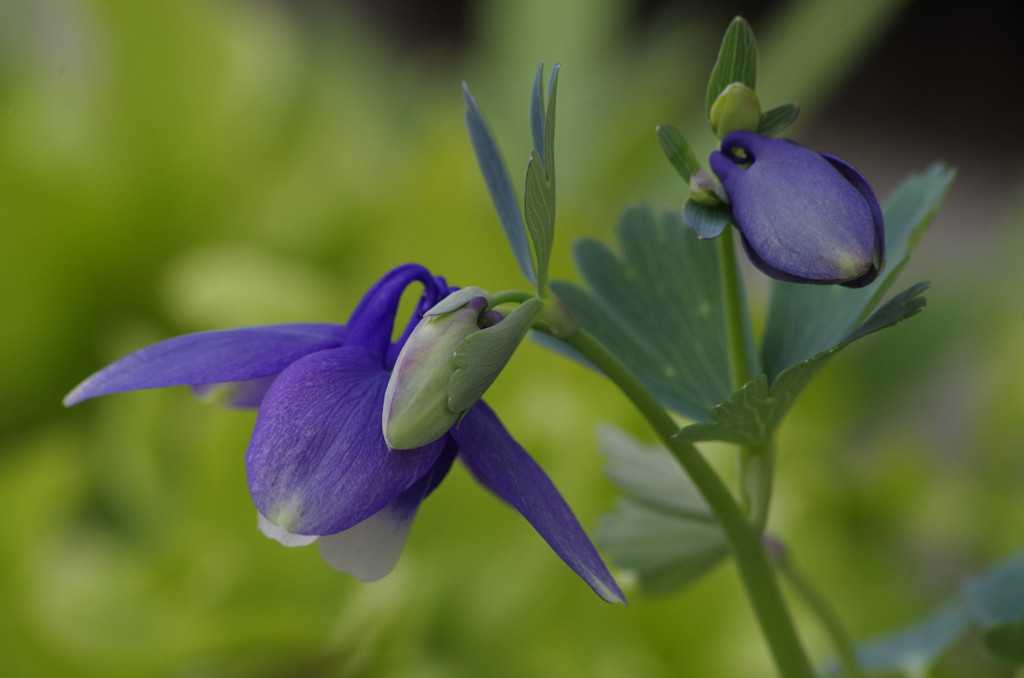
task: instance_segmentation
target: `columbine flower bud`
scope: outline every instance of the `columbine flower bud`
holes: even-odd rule
[[[761,111],[759,100],[755,92],[748,87],[740,83],[732,83],[725,88],[713,103],[710,112],[710,123],[715,134],[721,139],[731,132],[737,130],[745,130],[756,131],[760,123]]]
[[[453,361],[455,350],[464,339],[484,326],[489,326],[501,319],[500,314],[486,311],[488,302],[485,291],[469,287],[480,294],[458,309],[438,315],[425,315],[411,334],[395,363],[385,394],[382,421],[385,440],[391,449],[410,449],[423,446],[441,437],[461,415],[448,410],[448,383],[456,367]]]
[[[840,284],[850,287],[863,287],[877,278],[884,266],[884,227],[881,209],[868,183],[860,173],[844,161],[829,155],[816,153],[787,140],[767,138],[749,131],[735,131],[722,139],[721,150],[711,154],[710,164],[722,183],[731,203],[732,221],[742,234],[744,246],[753,264],[768,276],[784,281],[821,284]]]

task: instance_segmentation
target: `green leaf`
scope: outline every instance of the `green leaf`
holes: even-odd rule
[[[969,579],[964,586],[964,591],[975,619],[982,628],[982,639],[987,649],[1000,659],[1015,664],[1024,664],[1024,552]]]
[[[682,178],[688,183],[696,172],[702,168],[694,153],[677,128],[668,124],[664,124],[657,127],[657,132],[660,143],[665,154]]]
[[[925,299],[918,296],[928,287],[928,283],[919,283],[893,298],[835,346],[790,367],[779,376],[769,389],[767,377],[762,374],[750,380],[726,402],[713,408],[709,413],[710,423],[697,423],[684,428],[674,437],[690,442],[719,440],[754,448],[765,445],[799,394],[828,358],[863,336],[899,323],[921,311],[925,305]]]
[[[945,606],[931,616],[922,621],[885,636],[860,645],[856,651],[861,668],[872,673],[889,672],[900,672],[911,678],[923,678],[940,655],[965,633],[971,620],[966,604],[959,600]],[[828,675],[839,675],[841,671],[838,662],[833,660],[827,664],[823,674]]]
[[[762,113],[757,133],[767,137],[773,137],[794,123],[799,115],[800,109],[799,105],[795,103],[784,103]]]
[[[543,87],[543,76],[544,62],[541,62],[537,69],[531,95],[530,118],[533,148],[539,152],[543,162],[546,150],[545,119],[545,109]]]
[[[518,205],[518,200],[511,183],[506,165],[496,141],[483,115],[465,83],[463,83],[463,93],[466,105],[465,119],[474,151],[482,174],[502,226],[517,262],[524,275],[534,285],[538,284],[525,227]]]
[[[763,365],[770,381],[774,381],[785,369],[832,347],[844,338],[880,301],[909,259],[909,255],[938,208],[955,175],[955,171],[941,163],[935,163],[922,173],[910,176],[894,192],[884,206],[888,268],[875,282],[861,289],[852,289],[834,285],[806,285],[772,280],[772,297],[762,350]]]
[[[635,573],[643,590],[652,593],[665,593],[689,584],[710,570],[728,555],[728,546],[724,534],[692,482],[662,447],[644,445],[614,427],[602,427],[599,431],[600,447],[607,460],[607,471],[611,480],[627,494],[629,498],[618,501],[614,511],[602,517],[594,536],[597,543],[607,550],[616,564]]]
[[[525,195],[525,210],[526,222],[533,244],[536,263],[538,293],[542,295],[546,292],[549,263],[554,237],[555,199],[553,187],[546,177],[543,163],[537,150],[531,151],[531,157],[527,167]]]
[[[715,522],[710,508],[696,487],[677,462],[659,445],[644,445],[615,426],[603,425],[598,428],[599,447],[606,460],[606,472],[612,482],[630,496],[650,508],[705,522]]]
[[[480,399],[497,377],[525,336],[545,303],[535,297],[520,305],[506,318],[494,326],[472,334],[461,342],[457,348],[453,360],[457,368],[450,378],[448,389],[448,409],[456,413],[465,412]]]
[[[748,22],[741,17],[736,17],[730,24],[726,32],[714,67],[709,82],[706,100],[706,112],[709,117],[713,103],[729,84],[739,82],[756,92],[757,63],[758,59],[756,42],[753,31]]]
[[[682,214],[687,225],[699,239],[710,239],[717,238],[728,227],[732,214],[730,209],[727,205],[709,206],[702,205],[688,198],[684,204]]]
[[[554,147],[555,119],[557,92],[557,83],[561,65],[557,62],[553,67],[551,72],[548,89],[548,102],[546,110],[546,115],[543,159],[548,179],[554,193],[555,185],[555,158]]]
[[[552,282],[552,289],[578,318],[582,326],[636,374],[664,405],[688,417],[706,422],[708,410],[728,398],[731,390],[716,243],[698,240],[683,223],[679,213],[668,212],[659,219],[646,207],[632,207],[621,216],[617,231],[622,254],[619,258],[603,244],[588,238],[575,242],[574,261],[590,292],[566,282]]]

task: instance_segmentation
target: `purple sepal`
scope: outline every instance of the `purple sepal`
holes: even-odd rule
[[[624,596],[570,509],[546,474],[529,455],[509,434],[490,408],[480,400],[468,413],[459,426],[453,428],[451,434],[459,445],[463,460],[475,476],[486,479],[486,484],[520,512],[563,561],[591,586],[600,597],[611,603],[625,603]]]
[[[201,400],[218,402],[229,407],[244,409],[255,409],[259,407],[270,386],[276,378],[277,374],[244,381],[209,384],[195,384],[189,385],[195,396]]]
[[[344,325],[320,323],[298,323],[209,331],[174,337],[132,353],[92,375],[65,397],[64,404],[70,406],[89,398],[124,391],[182,385],[207,384],[249,380],[277,374],[295,361],[311,353],[342,345],[348,333]]]
[[[307,355],[284,370],[271,386],[262,403],[246,458],[250,492],[259,511],[275,524],[295,534],[327,535],[342,532],[377,512],[426,474],[443,450],[445,437],[421,448],[399,451],[388,450],[379,423],[389,374],[380,367],[381,355],[365,349],[345,347]]]
[[[391,572],[397,564],[415,517],[422,502],[438,485],[448,473],[458,450],[457,445],[446,435],[447,443],[444,450],[427,473],[378,512],[343,532],[321,537],[319,541],[320,552],[325,561],[335,569],[349,574],[364,582],[377,581]]]
[[[769,139],[747,130],[729,133],[722,141],[721,150],[711,154],[710,163],[730,198],[734,225],[741,231],[746,250],[755,266],[771,277],[792,282],[864,286],[879,274],[884,256],[884,229],[877,201],[863,177],[845,162],[821,155],[784,139]]]

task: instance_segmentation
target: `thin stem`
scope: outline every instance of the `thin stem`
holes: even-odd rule
[[[506,290],[489,295],[489,302],[488,309],[492,309],[502,304],[509,303],[522,303],[536,296],[528,292],[517,290]]]
[[[744,325],[741,284],[733,242],[732,228],[728,225],[718,238],[719,256],[719,265],[725,315],[732,387],[734,392],[740,388],[750,379],[746,337]]]
[[[857,658],[853,643],[843,624],[836,613],[816,588],[795,566],[783,549],[782,555],[775,560],[776,567],[820,622],[831,640],[847,678],[865,678]]]
[[[764,531],[768,518],[774,476],[775,454],[774,439],[772,437],[763,447],[756,449],[745,447],[740,448],[740,460],[742,496],[744,507],[754,528],[760,532]]]
[[[673,438],[679,429],[663,407],[638,378],[602,345],[583,331],[579,331],[563,339],[597,366],[619,387],[645,417],[663,442],[686,471],[713,511],[727,537],[744,586],[780,673],[785,678],[814,678],[814,672],[801,644],[765,551],[760,529],[752,528],[723,481],[693,445]]]

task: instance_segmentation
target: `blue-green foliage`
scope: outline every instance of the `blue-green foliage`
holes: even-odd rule
[[[574,261],[589,290],[564,282],[554,281],[551,288],[577,316],[582,326],[606,346],[649,387],[666,406],[690,418],[706,421],[708,410],[729,397],[729,373],[716,244],[697,240],[676,213],[664,213],[659,220],[647,207],[634,207],[622,214],[617,231],[621,256],[595,240],[583,238],[574,245]]]
[[[507,167],[498,145],[483,115],[467,86],[464,82],[463,91],[466,106],[465,119],[474,151],[482,174],[504,231],[520,269],[531,283],[537,285],[538,279],[531,254],[524,223],[519,208],[516,193],[512,186]]]
[[[600,449],[606,460],[608,477],[628,496],[619,500],[614,511],[603,516],[594,537],[610,554],[615,564],[633,573],[644,590],[651,593],[667,593],[693,582],[727,557],[728,546],[723,532],[696,488],[680,467],[662,447],[641,444],[620,430],[607,426],[599,429]]]

